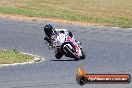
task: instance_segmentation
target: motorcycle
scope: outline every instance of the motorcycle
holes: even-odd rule
[[[52,37],[53,46],[55,50],[57,53],[55,56],[58,60],[59,59],[64,55],[67,57],[74,58],[76,60],[85,59],[85,55],[83,51],[82,52],[82,48],[80,44],[76,42],[74,38],[69,36],[63,32],[61,33],[62,32],[58,32],[53,34],[55,35]]]

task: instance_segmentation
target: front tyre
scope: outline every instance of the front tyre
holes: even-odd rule
[[[69,55],[71,57],[73,57],[77,62],[79,59],[79,57],[75,55],[75,54],[67,45],[63,48],[65,52],[66,51]]]
[[[86,56],[82,50],[82,57],[81,55],[80,59],[85,59]]]

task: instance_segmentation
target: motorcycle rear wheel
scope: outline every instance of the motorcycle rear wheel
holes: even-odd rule
[[[60,58],[64,55],[60,52],[59,52],[55,55],[56,59],[62,59]]]

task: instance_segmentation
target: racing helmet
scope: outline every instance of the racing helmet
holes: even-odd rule
[[[46,35],[48,35],[52,34],[53,30],[53,29],[52,25],[49,24],[44,27],[44,32],[45,30]]]

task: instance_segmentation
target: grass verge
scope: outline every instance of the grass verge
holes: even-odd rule
[[[125,27],[132,27],[132,0],[100,0],[102,1],[98,0],[4,0],[0,1],[0,13],[11,14],[16,14],[28,16],[32,17],[51,18],[61,19],[73,21],[78,21],[85,22],[102,24],[114,26]]]
[[[12,51],[0,50],[0,64],[10,64],[17,63],[28,62],[32,60],[33,60],[34,57],[29,55],[23,54],[16,51]]]

